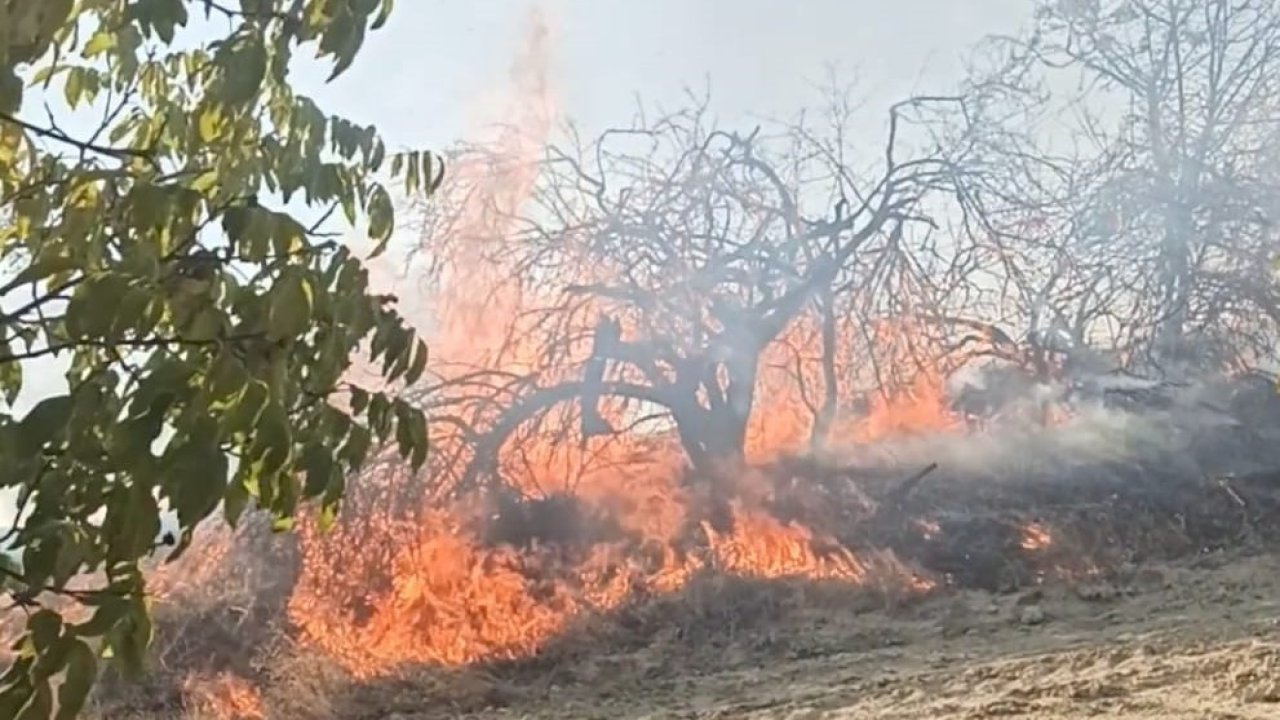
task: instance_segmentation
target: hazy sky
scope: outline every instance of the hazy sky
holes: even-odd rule
[[[716,111],[726,123],[756,115],[787,116],[817,99],[815,85],[823,80],[830,63],[839,66],[842,78],[859,78],[858,88],[879,102],[911,92],[943,89],[959,76],[961,53],[988,32],[1012,32],[1027,20],[1032,0],[798,0],[546,0],[540,2],[552,31],[553,77],[565,114],[589,128],[628,122],[638,94],[647,102],[675,102],[686,85],[701,88],[709,79]],[[512,57],[525,31],[531,0],[415,0],[398,3],[388,26],[372,35],[352,71],[332,86],[316,92],[329,108],[359,121],[377,123],[392,145],[440,146],[468,130],[478,96],[502,89]]]

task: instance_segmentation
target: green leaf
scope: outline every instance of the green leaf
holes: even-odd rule
[[[107,511],[102,528],[107,547],[107,559],[113,562],[122,562],[141,557],[149,553],[160,532],[159,507],[152,492],[153,488],[146,478],[135,476],[127,487],[115,487],[107,503]]]
[[[413,344],[413,359],[405,374],[405,382],[410,385],[417,383],[425,371],[429,358],[429,350],[425,343],[418,341]]]
[[[191,546],[194,540],[194,527],[179,528],[179,534],[177,540],[172,549],[165,558],[165,564],[173,563],[179,560]]]
[[[65,524],[60,527],[59,533],[60,541],[57,554],[53,562],[52,582],[53,586],[59,589],[64,588],[71,579],[80,573],[89,558],[91,548],[88,539],[81,530],[70,524]]]
[[[365,461],[372,443],[372,435],[366,427],[354,423],[349,433],[347,440],[339,453],[339,457],[346,462],[349,468],[354,470],[362,465]]]
[[[369,216],[369,236],[378,243],[374,255],[380,254],[385,248],[394,228],[394,208],[389,193],[379,184],[371,194],[366,210]]]
[[[23,101],[23,80],[17,75],[16,67],[6,64],[0,64],[0,112],[16,115],[22,107]],[[3,141],[19,137],[17,132],[0,134],[0,165],[7,165],[11,160],[11,149],[8,142]],[[0,128],[6,127],[0,124]]]
[[[313,291],[309,281],[302,273],[290,272],[282,276],[271,291],[268,318],[268,337],[277,340],[298,338],[307,331],[311,324],[313,305]]]
[[[50,443],[64,431],[74,406],[72,398],[68,395],[59,395],[42,400],[23,418],[18,429],[18,438],[21,442],[15,449],[22,456],[36,456],[41,448]]]
[[[216,429],[201,429],[187,442],[181,445],[166,459],[165,470],[169,475],[171,506],[177,512],[180,527],[191,527],[214,511],[224,496],[228,470],[228,459],[216,443]]]
[[[379,11],[372,24],[370,29],[378,30],[385,24],[394,8],[394,0],[381,0]]]
[[[44,280],[54,275],[68,272],[77,269],[83,264],[83,260],[74,256],[63,246],[51,243],[40,248],[32,262],[15,277],[14,283],[23,284]]]
[[[15,720],[48,720],[52,712],[52,693],[48,680],[34,682],[34,691],[23,707],[16,716]]]
[[[57,612],[47,609],[41,609],[29,617],[27,623],[27,629],[35,646],[38,651],[48,650],[61,635],[62,629],[62,619]]]
[[[368,392],[358,387],[350,387],[350,406],[353,413],[358,414],[363,414],[370,400],[370,396]]]
[[[307,230],[304,226],[291,216],[284,214],[275,214],[272,235],[273,251],[282,256],[296,254],[302,251],[305,245]]]
[[[321,37],[320,46],[322,54],[335,56],[335,61],[333,70],[325,82],[331,82],[348,69],[354,60],[364,39],[364,24],[356,22],[348,10],[339,12]]]
[[[94,33],[83,49],[82,54],[86,59],[93,58],[117,47],[117,36],[105,29],[101,29]]]
[[[117,323],[117,312],[130,288],[129,280],[124,276],[116,273],[103,273],[87,280],[78,287],[67,307],[66,323],[68,331],[73,338],[100,338],[110,336]]]
[[[338,508],[337,503],[323,503],[317,519],[317,526],[322,533],[330,530],[334,525],[336,521],[337,511]]]
[[[78,104],[83,94],[84,86],[85,69],[78,67],[72,67],[67,72],[64,81],[64,97],[69,108],[74,109]]]
[[[204,111],[199,114],[197,126],[200,140],[206,143],[211,143],[218,139],[222,131],[224,120],[222,115],[219,109],[212,106],[204,108]]]
[[[191,183],[190,187],[203,195],[208,195],[217,187],[219,176],[217,169],[208,169],[199,174]]]
[[[161,41],[167,44],[174,40],[177,26],[185,26],[187,19],[187,13],[183,0],[163,0],[152,5],[154,13],[150,21]]]
[[[0,681],[0,718],[70,718],[82,709],[98,668],[85,639],[103,637],[105,654],[125,671],[141,668],[151,633],[141,561],[155,553],[162,501],[184,527],[172,560],[190,544],[193,530],[222,503],[225,520],[235,525],[252,497],[274,514],[276,529],[288,529],[297,503],[319,498],[321,526],[332,523],[346,488],[346,475],[373,457],[373,432],[323,402],[351,365],[351,355],[375,334],[387,381],[425,373],[425,346],[370,293],[368,272],[340,244],[316,243],[300,220],[338,205],[385,247],[396,226],[392,198],[376,177],[389,152],[377,129],[330,115],[294,85],[294,55],[310,49],[330,61],[334,77],[353,65],[370,29],[383,27],[394,4],[389,0],[304,0],[296,27],[277,16],[292,6],[273,0],[227,0],[245,13],[176,37],[189,20],[190,0],[10,0],[0,3],[0,28],[23,31],[0,45],[0,112],[14,114],[49,92],[108,124],[96,138],[67,131],[99,149],[71,148],[37,111],[21,115],[33,128],[0,122],[0,241],[10,287],[0,366],[0,482],[14,489],[25,508],[14,537],[22,562],[3,560],[0,591],[21,593],[64,585],[88,568],[105,573],[109,588],[77,596],[94,614],[81,625],[57,624],[55,614],[41,614]],[[41,352],[66,362],[66,390],[44,394],[29,412],[14,410],[33,376],[16,358]],[[425,456],[424,414],[382,402],[377,431],[395,435],[413,463]],[[429,153],[391,153],[398,180],[429,187],[436,179]],[[201,248],[228,259],[213,270],[185,261]],[[60,297],[31,305],[26,295],[55,289]],[[288,203],[288,213],[261,206],[258,197]],[[353,394],[353,405],[368,410],[368,398]],[[66,670],[60,690],[47,682]],[[231,483],[229,452],[239,460]]]
[[[84,641],[76,639],[68,655],[64,680],[58,691],[58,710],[54,720],[74,720],[84,708],[90,691],[97,675],[97,661],[93,651]]]
[[[10,586],[20,577],[24,574],[20,565],[15,558],[6,552],[0,552],[0,590]]]
[[[401,456],[410,459],[411,468],[416,471],[422,466],[426,458],[426,432],[424,416],[417,409],[398,399],[395,404],[396,426],[396,438],[399,452]]]
[[[223,347],[221,351],[215,356],[206,375],[206,385],[210,398],[215,401],[231,401],[243,392],[250,378],[244,364],[229,347]]]
[[[320,443],[311,443],[304,451],[300,463],[300,469],[307,473],[304,488],[304,496],[309,499],[320,496],[328,487],[337,468],[330,450]]]
[[[130,606],[127,599],[108,593],[104,593],[101,602],[89,620],[71,627],[72,633],[80,637],[98,637],[107,634],[129,611]]]
[[[43,589],[50,584],[50,579],[57,569],[57,561],[63,543],[56,523],[38,529],[25,544],[22,553],[22,564],[24,571],[24,581],[29,587]]]
[[[153,626],[143,598],[133,598],[125,614],[106,636],[107,643],[111,650],[114,658],[118,660],[127,677],[136,679],[142,675],[145,666],[146,652],[152,638]]]
[[[241,390],[231,410],[225,417],[227,431],[231,433],[242,433],[249,436],[254,431],[263,412],[269,401],[270,395],[270,389],[265,383],[259,380],[249,380]]]
[[[372,395],[367,414],[369,427],[380,440],[385,439],[392,426],[392,417],[391,413],[392,403],[384,393],[376,393]]]
[[[230,483],[227,487],[223,502],[223,509],[224,517],[229,526],[234,528],[238,526],[239,519],[248,505],[250,494],[244,483],[238,478]]]
[[[0,362],[0,397],[3,397],[5,403],[11,406],[16,400],[23,387],[23,378],[22,363],[15,361]],[[6,345],[10,354],[14,351],[12,345]]]
[[[267,68],[267,51],[257,33],[245,33],[236,44],[225,66],[226,75],[222,98],[226,102],[236,105],[246,104],[256,99],[260,92]]]
[[[427,195],[434,194],[439,188],[443,181],[445,174],[445,169],[443,161],[438,160],[434,154],[429,152],[421,153],[423,166],[422,175],[426,180],[427,184],[425,188]],[[438,165],[438,171],[434,168]]]
[[[259,467],[260,479],[273,480],[276,475],[289,464],[292,453],[292,432],[286,412],[276,402],[269,402],[263,411],[256,428],[256,437],[250,454]]]

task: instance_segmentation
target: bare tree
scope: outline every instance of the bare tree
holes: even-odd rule
[[[585,448],[590,440],[634,430],[636,424],[655,423],[672,430],[693,466],[707,472],[741,463],[764,362],[819,368],[812,387],[801,387],[811,405],[814,442],[829,430],[845,397],[836,390],[850,363],[849,345],[860,336],[871,346],[870,323],[909,312],[923,314],[941,294],[937,210],[941,198],[954,198],[965,175],[962,136],[945,147],[905,141],[906,130],[926,108],[943,106],[964,112],[956,97],[912,98],[891,108],[886,137],[874,170],[858,174],[798,125],[744,134],[719,129],[708,119],[704,104],[603,134],[591,142],[571,141],[548,150],[527,204],[504,221],[505,235],[484,241],[484,263],[500,266],[511,297],[520,297],[501,349],[478,368],[452,368],[431,395],[434,415],[454,437],[465,437],[456,454],[438,452],[439,476],[456,478],[465,489],[485,483],[520,465],[513,455],[530,432],[552,433],[560,445]],[[424,252],[438,257],[445,253],[431,242],[456,236],[447,229],[458,213],[445,204],[424,227]],[[816,333],[817,358],[787,352],[785,346],[803,320]],[[512,360],[523,352],[520,371],[511,373]],[[484,155],[486,147],[471,147],[464,153]]]
[[[1280,75],[1280,15],[1271,0],[1047,0],[1038,3],[1034,28],[1023,38],[997,38],[988,47],[999,60],[977,75],[973,89],[992,121],[1003,129],[989,133],[992,164],[1003,162],[1002,182],[988,187],[990,216],[1044,220],[1039,233],[1012,233],[1008,222],[996,234],[1006,275],[1026,285],[1025,295],[1042,296],[1037,310],[1074,308],[1064,320],[1074,333],[1105,337],[1128,363],[1150,360],[1159,365],[1199,363],[1217,367],[1270,358],[1276,341],[1277,297],[1269,266],[1276,178],[1265,153],[1276,133],[1275,101]]]

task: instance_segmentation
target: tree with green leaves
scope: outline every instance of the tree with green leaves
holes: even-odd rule
[[[425,415],[386,392],[357,388],[344,379],[355,356],[376,362],[388,387],[416,381],[426,365],[426,348],[393,308],[393,298],[374,295],[359,259],[322,229],[331,215],[366,228],[380,253],[393,233],[392,195],[378,179],[402,178],[409,194],[434,191],[442,172],[429,153],[389,154],[376,131],[327,114],[288,82],[295,52],[310,50],[332,67],[331,80],[349,67],[368,33],[386,22],[392,0],[0,0],[0,485],[17,496],[18,520],[4,538],[0,577],[12,612],[27,612],[26,633],[13,648],[14,662],[0,678],[0,718],[72,718],[81,710],[103,657],[139,671],[151,635],[142,562],[171,541],[170,559],[182,554],[198,524],[220,510],[233,526],[249,505],[271,512],[277,529],[288,529],[302,501],[317,500],[318,522],[332,522],[348,477],[385,440],[417,467],[426,457]],[[92,132],[68,131],[40,100],[60,96],[71,115],[101,118]],[[71,596],[89,610],[82,623],[39,603],[55,595]],[[33,373],[66,368],[62,386],[31,398]],[[170,539],[159,532],[164,514],[175,514],[180,532]]]

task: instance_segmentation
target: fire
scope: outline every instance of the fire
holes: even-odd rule
[[[731,574],[768,579],[794,577],[801,577],[858,582],[866,576],[866,570],[852,553],[832,541],[825,543],[829,551],[819,554],[815,549],[813,531],[796,523],[783,523],[764,513],[738,511],[734,515],[734,532],[726,536],[719,535],[706,521],[701,524],[708,538],[718,568]]]
[[[923,331],[923,324],[908,318],[876,323],[871,348],[861,348],[850,340],[858,335],[849,317],[839,329],[833,362],[838,374],[835,396],[848,397],[855,384],[877,387],[868,395],[864,412],[838,420],[820,441],[836,440],[848,443],[866,443],[904,435],[958,431],[964,425],[950,408],[944,378],[960,364],[946,359],[938,344]],[[754,415],[749,432],[747,454],[752,461],[768,462],[781,454],[801,450],[810,442],[814,429],[810,419],[816,394],[825,389],[821,368],[819,319],[812,313],[800,316],[765,352],[756,395],[768,399],[767,410]],[[875,378],[866,375],[868,364],[897,370],[893,378]],[[860,351],[875,355],[870,364]],[[931,364],[921,363],[922,358],[930,358]]]
[[[392,588],[376,602],[367,620],[336,612],[320,598],[296,593],[290,609],[310,640],[361,675],[403,662],[461,665],[482,660],[518,657],[535,651],[539,644],[559,632],[582,607],[583,600],[553,582],[540,589],[526,573],[527,565],[550,558],[526,557],[508,549],[485,550],[459,527],[454,517],[444,513],[428,516],[419,537],[394,558]],[[304,597],[316,604],[303,605]]]
[[[533,269],[517,266],[499,241],[513,230],[518,211],[535,190],[538,160],[555,120],[555,103],[547,77],[550,32],[537,14],[513,78],[518,98],[491,152],[465,156],[452,165],[432,260],[443,266],[428,309],[408,306],[424,314],[438,378],[453,381],[430,398],[437,410],[433,485],[393,467],[364,477],[351,489],[341,524],[326,536],[303,523],[301,531],[302,571],[289,602],[289,617],[302,637],[359,676],[380,675],[408,662],[452,666],[532,656],[581,618],[618,609],[642,598],[679,591],[701,570],[765,579],[799,577],[864,585],[876,572],[852,550],[797,519],[781,521],[769,512],[770,491],[760,478],[744,477],[740,467],[725,469],[728,520],[714,524],[705,515],[706,498],[690,490],[681,451],[669,429],[585,439],[577,435],[581,410],[576,403],[554,405],[535,423],[520,425],[498,449],[496,473],[517,495],[540,500],[547,517],[534,517],[528,503],[504,516],[501,497],[442,484],[442,478],[459,476],[478,451],[449,432],[459,423],[500,424],[503,410],[519,406],[518,386],[506,391],[511,378],[535,372],[543,387],[574,380],[590,352],[589,331],[603,312],[616,312],[623,339],[643,333],[643,319],[597,301],[581,300],[553,327],[535,310],[561,297],[559,287],[542,296],[518,281]],[[821,360],[812,353],[821,320],[809,312],[792,323],[762,357],[745,443],[748,463],[805,450],[818,434],[808,409],[823,381]],[[942,368],[920,367],[895,385],[902,390],[873,398],[860,416],[826,429],[827,439],[870,441],[905,432],[951,430],[958,426],[946,405]],[[906,322],[877,328],[877,348],[886,364],[913,368],[906,355],[927,340]],[[836,394],[847,394],[860,351],[843,341],[833,361],[842,369]],[[598,410],[612,428],[626,427],[635,410],[623,403],[602,398]],[[933,582],[895,565],[890,572],[907,592],[928,592]],[[574,276],[584,284],[611,270],[584,263]],[[476,387],[484,387],[493,400],[471,406],[462,401]],[[510,537],[491,538],[494,528],[505,528]],[[852,338],[852,325],[843,324],[840,337]],[[553,346],[551,336],[572,339]]]
[[[1052,536],[1048,529],[1039,523],[1033,522],[1022,526],[1020,532],[1021,534],[1020,545],[1024,550],[1031,551],[1038,551],[1043,550],[1051,546],[1053,542]]]
[[[680,593],[702,572],[764,580],[800,579],[882,590],[886,596],[914,596],[935,590],[938,582],[886,552],[854,547],[814,516],[777,512],[779,488],[752,468],[834,444],[853,446],[909,435],[960,432],[964,425],[950,407],[945,380],[963,359],[948,357],[926,322],[907,313],[874,322],[869,340],[861,336],[862,318],[846,312],[834,322],[811,308],[801,311],[762,352],[742,442],[741,465],[691,472],[669,417],[642,427],[634,404],[603,397],[596,408],[609,427],[631,431],[583,437],[584,404],[570,394],[517,421],[490,451],[495,460],[484,481],[469,473],[481,450],[470,429],[503,427],[535,390],[579,381],[591,359],[591,331],[601,315],[616,316],[620,342],[646,335],[640,313],[595,299],[573,299],[553,319],[541,311],[568,292],[551,281],[543,291],[521,277],[562,271],[523,265],[502,241],[520,226],[520,210],[538,192],[539,164],[557,118],[554,88],[547,78],[552,36],[545,18],[535,12],[512,78],[517,96],[496,139],[452,164],[427,262],[440,265],[428,291],[395,292],[431,343],[433,453],[423,477],[390,462],[352,480],[339,525],[326,534],[304,518],[298,529],[299,570],[287,598],[287,617],[299,641],[323,653],[357,678],[376,677],[415,663],[452,668],[535,656],[585,619],[609,615],[651,598]],[[152,594],[175,604],[225,578],[235,540],[230,532],[209,534],[183,561],[152,576]],[[195,672],[183,684],[183,699],[192,710],[224,720],[255,720],[266,717],[262,698],[249,680],[228,672]],[[1042,552],[1055,544],[1049,528],[1032,522],[1019,528],[1018,545],[1028,552]],[[584,285],[619,271],[584,259],[569,275]],[[947,542],[938,521],[920,518],[913,523],[921,538]]]
[[[219,673],[211,675],[194,675],[186,677],[182,687],[185,705],[189,711],[194,711],[202,717],[215,718],[219,720],[264,720],[266,716],[262,700],[256,688],[246,680],[227,673]]]
[[[895,593],[928,593],[936,583],[891,557],[857,552],[803,518],[780,519],[771,512],[773,487],[738,466],[690,484],[682,450],[669,424],[607,437],[582,438],[580,404],[563,402],[546,409],[541,422],[516,423],[498,448],[495,472],[519,501],[509,501],[490,487],[466,487],[466,471],[478,451],[457,428],[501,425],[527,388],[513,378],[529,376],[542,388],[577,379],[592,350],[588,331],[602,313],[616,311],[623,340],[644,333],[643,318],[596,301],[575,302],[554,327],[538,309],[564,292],[558,286],[539,296],[519,279],[544,269],[521,267],[499,242],[518,225],[518,211],[535,191],[540,157],[556,119],[555,98],[547,78],[551,34],[543,17],[534,13],[527,43],[512,75],[518,96],[490,152],[467,155],[451,166],[439,236],[432,243],[438,286],[421,295],[398,292],[403,309],[418,316],[433,353],[431,371],[442,387],[430,396],[434,448],[426,479],[390,463],[351,482],[339,525],[325,535],[309,522],[299,523],[300,568],[286,607],[298,639],[334,659],[356,677],[380,676],[408,663],[455,667],[534,655],[582,618],[608,613],[649,597],[680,592],[701,571],[764,579],[803,578],[861,586],[892,585]],[[943,383],[950,367],[919,361],[937,350],[920,323],[907,318],[877,324],[872,342],[855,344],[855,319],[841,318],[828,357],[822,357],[822,318],[807,310],[792,322],[760,357],[754,407],[747,419],[743,452],[747,466],[829,442],[864,443],[909,433],[955,431],[961,426],[949,407]],[[261,699],[245,679],[225,674],[190,676],[185,688],[188,704],[227,720],[264,717]],[[228,562],[229,538],[215,538],[182,567],[186,575],[163,575],[154,582],[157,595],[181,601],[182,588]],[[829,427],[819,428],[813,410],[823,394],[844,401],[862,395],[860,410],[841,406]],[[641,412],[620,401],[601,399],[599,412],[612,428],[624,428]],[[894,378],[870,378],[863,371],[867,353]],[[584,283],[612,271],[584,263],[575,276]],[[486,402],[463,402],[478,387],[490,394]],[[693,488],[712,484],[723,495],[710,498]],[[571,338],[554,348],[550,336]],[[709,508],[725,511],[714,523]]]
[[[879,395],[872,400],[871,409],[866,418],[855,428],[854,435],[858,441],[869,442],[902,435],[932,432],[949,432],[960,428],[960,421],[949,408],[942,375],[935,371],[920,371],[907,387],[887,395]]]
[[[924,538],[930,540],[937,538],[941,533],[941,527],[939,523],[933,520],[925,519],[916,519],[914,524]]]

